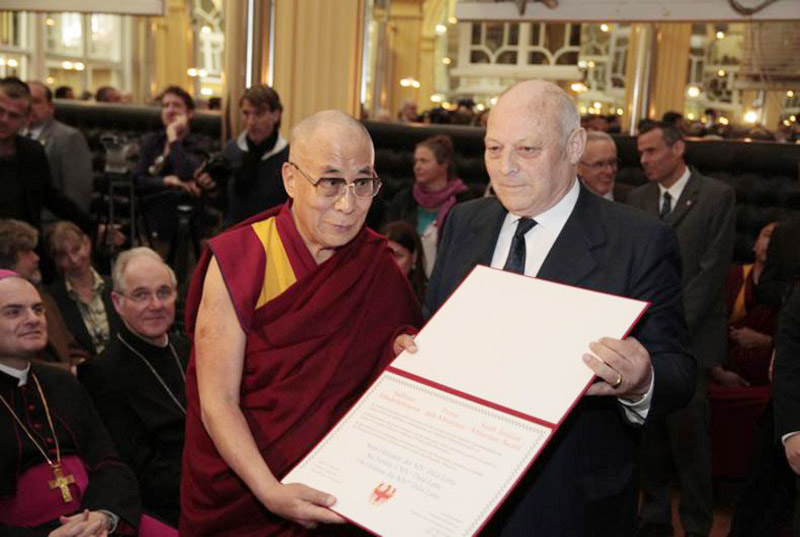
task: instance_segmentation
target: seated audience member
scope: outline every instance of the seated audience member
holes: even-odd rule
[[[712,377],[717,383],[727,386],[744,386],[769,384],[768,371],[773,349],[772,335],[776,330],[777,309],[772,306],[759,303],[755,295],[755,288],[758,284],[767,258],[767,250],[771,235],[777,224],[773,222],[762,228],[753,249],[756,260],[751,264],[733,266],[729,273],[726,288],[726,300],[729,319],[728,362],[726,369],[718,365],[712,369]]]
[[[44,146],[48,161],[53,188],[61,192],[73,201],[85,212],[89,212],[93,187],[92,155],[86,140],[80,131],[54,119],[55,108],[52,91],[39,81],[28,82],[32,96],[31,117],[28,129],[29,137],[39,142]],[[55,219],[50,215],[50,221]]]
[[[613,138],[605,132],[597,131],[588,131],[586,147],[578,165],[578,175],[590,191],[611,201],[624,201],[626,193],[634,187],[629,185],[615,183],[619,163],[616,144]]]
[[[79,369],[79,377],[89,392],[122,458],[134,471],[140,485],[143,511],[177,529],[179,514],[179,491],[185,420],[185,371],[189,350],[188,341],[169,333],[175,317],[176,281],[174,273],[152,249],[140,247],[123,252],[117,259],[113,271],[114,290],[112,299],[123,324],[102,355]]]
[[[57,99],[66,99],[68,100],[75,99],[74,91],[72,87],[68,86],[60,86],[55,89],[54,96]]]
[[[228,142],[223,153],[232,166],[232,176],[227,187],[227,207],[225,217],[226,225],[234,224],[272,207],[283,203],[288,199],[281,176],[282,164],[287,161],[289,150],[287,141],[279,134],[282,106],[279,96],[275,90],[265,85],[250,87],[240,99],[239,104],[245,129],[236,139]]]
[[[385,225],[381,232],[388,240],[388,244],[393,254],[395,260],[403,275],[407,277],[418,300],[423,303],[428,279],[424,270],[424,258],[420,238],[411,225],[404,221],[394,221]]]
[[[102,86],[96,91],[95,96],[95,102],[114,103],[120,103],[122,100],[122,96],[120,92],[115,88],[111,86]]]
[[[468,187],[455,174],[454,148],[451,139],[445,135],[437,135],[426,139],[416,145],[414,156],[414,185],[398,192],[391,201],[388,208],[388,220],[404,220],[411,224],[420,236],[423,247],[426,276],[430,276],[436,256],[437,245],[448,214],[455,204],[471,198]]]
[[[15,77],[0,79],[0,185],[3,185],[0,197],[0,218],[11,218],[24,221],[40,230],[41,224],[42,207],[46,208],[61,218],[75,222],[84,230],[89,231],[91,227],[90,218],[75,203],[53,187],[45,150],[40,143],[19,135],[30,114],[32,98],[29,86]]]
[[[77,343],[62,317],[55,299],[41,289],[41,273],[39,267],[39,257],[35,250],[38,240],[38,231],[27,223],[11,219],[0,219],[0,269],[13,270],[38,288],[46,311],[48,344],[37,359],[59,365],[66,368],[84,361],[89,357],[89,353]]]
[[[200,261],[187,297],[187,330],[195,340],[187,374],[186,449],[183,456],[180,531],[182,535],[236,537],[330,535],[330,529],[313,532],[313,525],[345,521],[326,507],[333,504],[332,496],[300,484],[283,485],[279,481],[334,425],[394,355],[391,342],[395,335],[421,323],[420,309],[407,282],[396,269],[384,239],[364,226],[369,207],[381,184],[374,171],[374,145],[364,125],[340,111],[323,111],[301,121],[292,130],[290,161],[283,165],[283,182],[292,201],[272,209],[211,239]]]
[[[0,410],[0,534],[10,536],[104,536],[112,533],[133,535],[139,516],[139,501],[136,480],[130,469],[119,460],[109,437],[87,394],[77,381],[65,371],[30,362],[47,344],[45,308],[35,286],[14,272],[0,269]]]
[[[90,351],[93,356],[102,353],[119,325],[119,320],[112,305],[110,280],[100,275],[92,266],[92,246],[90,238],[72,223],[62,221],[56,223],[48,229],[46,237],[48,252],[55,263],[60,276],[49,288],[50,293],[57,303],[60,311],[70,331],[81,346]]]
[[[161,249],[170,244],[177,228],[177,206],[181,198],[180,194],[198,196],[201,190],[195,180],[195,172],[202,165],[204,158],[190,130],[190,123],[195,107],[192,97],[180,87],[170,85],[160,96],[162,122],[164,129],[145,135],[140,142],[140,157],[132,172],[133,181],[143,195],[142,201],[144,216],[155,244]],[[214,186],[207,183],[209,189]]]

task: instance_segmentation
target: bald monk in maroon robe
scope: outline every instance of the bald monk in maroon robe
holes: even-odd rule
[[[187,332],[193,335],[193,350],[187,373],[187,426],[182,475],[181,534],[196,536],[292,536],[346,533],[357,530],[327,508],[335,504],[335,497],[301,484],[282,485],[279,480],[329,431],[393,357],[392,343],[397,335],[420,326],[423,321],[412,289],[395,264],[385,239],[363,226],[366,216],[380,183],[374,171],[374,147],[365,127],[342,112],[326,111],[301,121],[292,132],[290,159],[282,168],[284,185],[291,199],[287,204],[256,216],[211,240],[193,280],[187,301]]]

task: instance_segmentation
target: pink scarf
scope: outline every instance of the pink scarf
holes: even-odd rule
[[[420,184],[415,183],[412,192],[414,198],[420,207],[430,210],[437,210],[437,215],[435,221],[436,228],[442,229],[445,219],[450,210],[457,202],[455,195],[468,191],[468,188],[460,178],[451,178],[442,190],[436,191],[429,191],[422,188]]]

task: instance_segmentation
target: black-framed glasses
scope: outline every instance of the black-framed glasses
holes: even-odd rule
[[[381,179],[377,176],[358,178],[349,183],[343,178],[339,177],[320,177],[316,181],[292,161],[287,162],[293,167],[316,188],[317,192],[322,196],[333,200],[345,195],[346,189],[351,188],[353,193],[356,197],[365,199],[372,198],[377,195],[382,185]]]
[[[598,170],[602,169],[606,167],[610,167],[617,170],[620,164],[620,159],[608,159],[610,160],[605,160],[593,162],[581,162],[582,165],[590,169],[594,170]]]

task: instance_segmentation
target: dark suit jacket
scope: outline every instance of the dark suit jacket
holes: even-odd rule
[[[687,337],[680,302],[680,263],[677,238],[669,228],[629,207],[600,198],[582,187],[577,204],[539,272],[541,278],[576,286],[650,301],[652,305],[632,333],[650,352],[654,373],[654,391],[648,421],[688,403],[694,390],[695,364],[686,347]],[[635,514],[634,463],[639,430],[628,423],[616,399],[608,397],[588,397],[582,399],[487,529],[485,534],[511,536],[544,535],[548,536],[629,535]],[[448,218],[426,298],[426,312],[434,312],[476,264],[490,264],[500,229],[507,212],[496,198],[484,198],[456,206]]]
[[[776,433],[779,438],[788,433],[800,431],[800,292],[793,292],[780,313],[776,342],[776,356],[774,365],[773,384],[773,389],[772,393],[776,424]]]
[[[93,186],[92,154],[86,140],[81,132],[74,128],[53,119],[44,126],[38,138],[39,142],[43,144],[48,159],[53,186],[77,204],[83,211],[88,212],[90,208]]]
[[[80,345],[91,352],[92,356],[96,356],[98,353],[81,315],[78,305],[67,291],[64,278],[60,276],[49,289],[50,293],[56,302],[67,327]],[[111,300],[112,281],[108,278],[103,277],[105,287],[102,296],[110,328],[110,335],[113,337],[120,327],[120,320]]]
[[[735,193],[733,189],[721,182],[694,172],[690,177],[679,199],[665,220],[678,234],[682,264],[682,288],[684,309],[693,353],[702,368],[708,369],[725,363],[727,359],[727,315],[725,305],[724,287],[732,257],[735,238]],[[650,183],[639,187],[628,194],[627,203],[657,217],[659,213],[659,189],[657,183]]]
[[[16,179],[23,184],[23,197],[18,202],[22,212],[21,219],[41,230],[41,218],[42,208],[45,207],[60,218],[74,222],[86,232],[92,234],[90,217],[80,209],[75,203],[53,187],[46,155],[41,143],[17,135],[16,139],[17,151],[16,156],[19,162],[20,176]],[[0,214],[0,218],[8,216]]]

